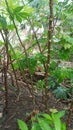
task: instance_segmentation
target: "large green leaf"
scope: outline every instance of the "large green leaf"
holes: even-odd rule
[[[22,21],[22,20],[21,16],[17,13],[15,13],[15,18],[16,16],[17,21],[21,23]]]
[[[8,0],[8,4],[11,9],[14,8],[15,4],[15,1],[13,0]]]
[[[19,21],[21,23],[23,19],[27,19],[29,15],[28,13],[24,12],[18,12],[20,13],[17,12],[14,14],[18,22]]]
[[[43,117],[47,119],[52,121],[52,119],[50,115],[45,113],[41,115],[43,116]]]
[[[31,8],[31,7],[26,5],[25,7],[24,5],[23,12],[25,12],[29,14],[31,14],[33,12],[33,8]]]
[[[22,18],[27,19],[29,15],[29,13],[25,12],[20,12],[19,14]]]
[[[65,115],[65,111],[61,111],[57,113],[56,114],[58,118],[60,118],[64,116]]]
[[[55,128],[55,130],[61,130],[61,120],[60,119],[56,114],[52,113],[52,117]]]
[[[18,118],[18,123],[20,130],[28,130],[28,128],[25,122],[19,119]]]
[[[65,122],[64,124],[62,123],[60,118],[64,116],[65,115],[65,111],[61,111],[59,112],[50,114],[52,115],[53,122],[55,127],[55,130],[61,130],[65,130],[66,126]],[[63,125],[63,126],[62,127],[62,125]],[[62,128],[63,128],[64,129],[62,129]]]
[[[31,130],[40,130],[40,128],[39,124],[35,123],[33,123]]]
[[[17,20],[18,21],[21,23],[23,19],[27,19],[31,12],[31,8],[28,7],[27,9],[25,5],[25,9],[23,8],[24,6],[19,6],[17,7],[14,9],[13,8],[13,13]]]
[[[42,130],[52,130],[52,129],[46,121],[42,118],[38,118],[38,122]]]
[[[19,12],[23,9],[23,6],[19,6],[13,9],[13,11],[14,13]]]

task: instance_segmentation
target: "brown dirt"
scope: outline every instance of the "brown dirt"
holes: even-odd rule
[[[21,119],[25,121],[26,118],[28,113],[32,112],[33,110],[33,106],[32,97],[31,97],[27,88],[28,87],[23,86],[23,84],[19,84],[19,85],[21,89],[20,92],[21,90],[21,94],[19,100],[20,101],[16,101],[17,97],[17,93],[15,89],[16,88],[13,88],[9,87],[9,100],[8,105],[9,103],[8,108],[8,114],[3,116],[4,117],[0,119],[0,130],[19,130],[18,128],[17,119]],[[49,110],[54,108],[58,110],[58,111],[61,110],[68,110],[68,109],[70,105],[71,104],[66,103],[68,102],[64,103],[60,100],[60,101],[55,99],[54,95],[50,92],[49,97],[48,108]],[[39,94],[35,93],[36,100],[37,102],[35,108],[41,112],[45,111],[44,110],[44,103],[42,102],[42,98],[40,92]],[[1,95],[0,93],[1,97],[0,95],[1,99],[0,99],[3,103],[4,99],[4,93],[1,88],[3,85],[4,84],[0,84],[0,89],[1,89],[0,91]],[[72,115],[70,123],[69,130],[73,130],[73,115]],[[66,114],[64,118],[65,122],[67,119],[68,111],[67,113],[66,111]]]

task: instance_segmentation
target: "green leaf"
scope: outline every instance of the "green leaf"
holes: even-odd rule
[[[37,65],[37,61],[35,57],[33,56],[34,57],[29,57],[28,60],[28,65],[30,66],[28,66],[30,70],[30,73],[33,75],[35,71]]]
[[[50,69],[55,69],[57,65],[57,62],[53,60],[50,65]]]
[[[48,114],[44,113],[43,115],[42,113],[42,116],[49,120],[52,120],[51,116]]]
[[[52,130],[52,129],[46,121],[42,118],[38,118],[38,122],[42,130]]]
[[[72,45],[67,43],[65,44],[64,45],[65,50],[66,49],[70,49]]]
[[[62,87],[58,87],[58,88],[53,91],[53,92],[56,96],[56,98],[65,99],[67,99],[67,89],[66,89]]]
[[[22,20],[22,19],[20,15],[19,14],[15,14],[15,16],[18,22],[19,21],[21,24]]]
[[[33,11],[32,8],[31,8],[28,6],[20,6],[16,7],[14,10],[13,8],[13,13],[16,18],[19,22],[22,22],[22,18],[27,19],[27,18],[31,13]]]
[[[13,56],[16,61],[16,67],[17,67],[21,68],[19,69],[22,70],[21,65],[22,64],[18,61],[20,60],[18,59],[15,51],[11,44],[9,43],[10,50],[13,55]]]
[[[60,118],[64,116],[65,115],[65,111],[61,111],[57,113],[53,113],[51,114],[52,116],[53,122],[55,126],[55,130],[62,130],[65,129],[66,125],[65,127],[65,124],[62,123]],[[62,125],[63,125],[63,126],[62,127]],[[64,129],[62,129],[62,128],[63,128]]]
[[[19,12],[23,9],[24,6],[19,6],[14,9],[13,10],[14,13]]]
[[[62,123],[61,128],[61,130],[66,130],[66,123]]]
[[[24,12],[15,12],[15,14],[14,14],[18,22],[19,21],[21,24],[22,20],[23,19],[27,19],[29,15],[28,13]]]
[[[39,88],[43,89],[45,86],[45,84],[44,80],[38,80],[36,84],[36,87]]]
[[[31,130],[40,130],[40,128],[39,124],[35,123],[33,123]]]
[[[37,53],[36,55],[36,59],[38,59],[42,64],[44,60],[45,63],[46,61],[46,56],[43,54]]]
[[[21,130],[28,130],[28,128],[25,122],[19,119],[18,118],[18,122],[19,128]]]
[[[61,121],[59,117],[58,118],[57,114],[52,113],[52,117],[55,128],[55,130],[61,130]]]
[[[23,12],[27,12],[25,13],[31,14],[33,12],[33,8],[32,8],[28,6],[24,6],[23,11]]]
[[[58,118],[60,118],[64,116],[65,115],[65,111],[61,111],[57,113],[56,114]]]
[[[5,17],[0,15],[0,27],[1,25],[3,29],[6,29],[7,28],[7,24],[6,19]]]
[[[26,12],[20,12],[19,15],[23,18],[25,19],[30,15]]]
[[[13,8],[14,6],[14,1],[12,0],[8,0],[8,4],[10,8]]]
[[[15,25],[11,24],[6,27],[10,30],[14,30],[14,26]]]

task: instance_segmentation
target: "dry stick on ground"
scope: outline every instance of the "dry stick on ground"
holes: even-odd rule
[[[45,105],[46,109],[45,107],[46,111],[48,107],[48,79],[49,75],[48,71],[49,73],[50,63],[50,53],[52,41],[52,31],[53,17],[53,0],[49,0],[50,16],[49,19],[49,23],[48,36],[48,42],[47,46],[48,50],[47,59],[46,69],[45,82],[46,86],[45,91]]]
[[[24,46],[19,35],[17,27],[15,23],[14,18],[10,10],[7,0],[5,0],[5,1],[8,11],[9,14],[12,19],[16,32],[17,35],[20,43],[24,50],[24,52],[26,56],[26,62],[29,70],[29,74],[30,72],[28,60],[28,55],[26,50],[25,45]],[[34,88],[32,80],[32,75],[30,73],[30,75],[31,79],[30,77],[31,82],[32,90],[33,104],[34,104],[33,106],[35,107],[35,101],[35,97],[33,92]],[[28,82],[27,85],[28,86]],[[29,88],[30,87],[28,87],[28,88]]]

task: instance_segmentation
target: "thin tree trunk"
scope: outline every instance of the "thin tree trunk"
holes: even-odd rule
[[[8,90],[7,77],[7,66],[5,64],[5,60],[4,62],[4,79],[5,91],[5,106],[4,110],[7,115],[8,112]]]
[[[45,91],[45,107],[47,111],[48,101],[48,81],[49,75],[50,61],[50,53],[52,41],[52,35],[53,21],[53,0],[49,0],[49,6],[50,12],[49,23],[48,36],[48,42],[47,46],[48,50],[47,57],[46,69],[45,76],[45,82],[46,86]]]

